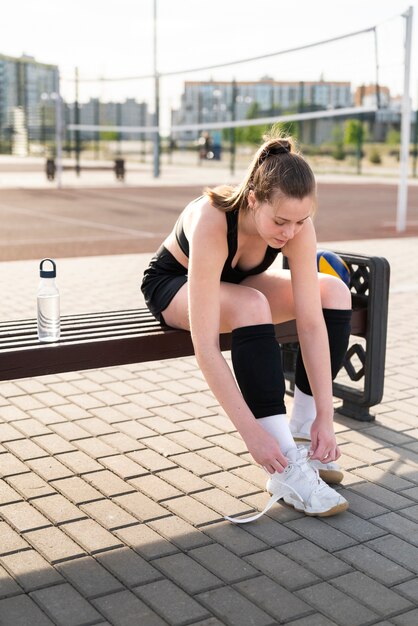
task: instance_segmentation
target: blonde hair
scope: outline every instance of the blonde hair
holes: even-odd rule
[[[302,199],[308,196],[316,197],[316,182],[312,169],[301,155],[297,152],[292,137],[276,136],[266,136],[264,142],[257,151],[242,182],[236,187],[226,185],[205,189],[205,193],[213,206],[226,212],[238,209],[244,212],[248,210],[248,194],[252,189],[258,202],[272,201],[273,196]]]

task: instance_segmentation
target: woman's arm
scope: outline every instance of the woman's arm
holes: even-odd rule
[[[273,471],[281,471],[288,464],[281,452],[277,441],[258,424],[239,390],[231,371],[220,350],[219,341],[221,308],[220,307],[220,279],[223,267],[228,254],[226,223],[225,215],[208,204],[204,204],[195,214],[188,236],[190,244],[189,271],[189,312],[191,333],[197,361],[208,384],[217,399],[243,438],[255,461]]]
[[[315,401],[317,415],[311,431],[312,439],[313,458],[323,459],[325,452],[329,453],[330,460],[335,460],[340,455],[336,442],[333,426],[333,416],[334,412],[333,403],[332,380],[328,334],[323,316],[316,262],[316,238],[312,220],[308,219],[301,230],[286,246],[286,254],[288,258],[292,279],[292,285],[299,341],[308,378]]]

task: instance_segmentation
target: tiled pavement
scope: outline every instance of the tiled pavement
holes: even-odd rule
[[[0,383],[0,625],[5,626],[78,626],[111,624],[118,626],[201,625],[265,626],[284,623],[295,626],[418,625],[418,357],[416,253],[418,238],[325,244],[336,249],[386,256],[392,265],[389,330],[385,395],[371,424],[335,416],[345,475],[342,491],[350,503],[349,511],[339,516],[320,519],[305,517],[281,505],[275,505],[263,519],[240,528],[223,521],[223,515],[246,513],[262,507],[266,501],[264,472],[253,464],[242,442],[209,391],[192,357],[181,359]],[[64,312],[138,306],[138,278],[149,255],[60,260],[58,273]],[[2,263],[1,283],[3,306],[12,306],[2,317],[33,317],[37,263],[25,262]]]

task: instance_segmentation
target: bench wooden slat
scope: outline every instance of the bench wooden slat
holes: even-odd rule
[[[88,369],[188,356],[194,354],[190,332],[171,329],[162,329],[145,308],[121,313],[115,316],[105,315],[106,321],[101,324],[102,315],[83,315],[75,316],[80,327],[77,331],[71,323],[63,324],[62,337],[57,344],[40,344],[37,338],[35,320],[26,320],[19,324],[15,324],[14,334],[10,328],[7,337],[0,338],[0,380],[5,380]],[[293,320],[276,325],[276,336],[280,343],[297,342],[296,322]],[[367,314],[365,309],[353,311],[352,334],[363,336],[366,330]],[[221,350],[229,350],[231,346],[231,333],[220,335]],[[0,334],[5,331],[0,324]],[[131,321],[136,315],[139,320]]]

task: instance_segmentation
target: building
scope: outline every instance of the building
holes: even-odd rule
[[[55,133],[55,95],[58,91],[59,85],[58,67],[54,65],[39,63],[32,57],[25,55],[19,58],[0,55],[0,152],[11,153],[24,156],[29,152],[30,141],[45,141]]]
[[[226,122],[232,119],[247,119],[256,108],[257,117],[261,117],[306,111],[335,108],[348,107],[353,103],[350,82],[320,81],[314,82],[290,82],[276,81],[269,77],[264,77],[257,81],[231,82],[207,81],[185,81],[180,108],[172,113],[172,125]],[[199,133],[191,130],[175,134],[175,138],[186,141],[196,139]]]
[[[87,103],[79,103],[79,124],[86,125],[119,126],[151,126],[153,121],[148,111],[148,106],[146,102],[138,102],[132,98],[128,98],[123,102],[105,102],[101,101],[97,98],[91,98]],[[65,115],[66,123],[71,124],[75,123],[75,103],[67,104]],[[123,140],[131,140],[149,138],[143,133],[138,133],[122,132],[117,138]],[[96,136],[90,131],[80,131],[80,139],[89,141]]]

